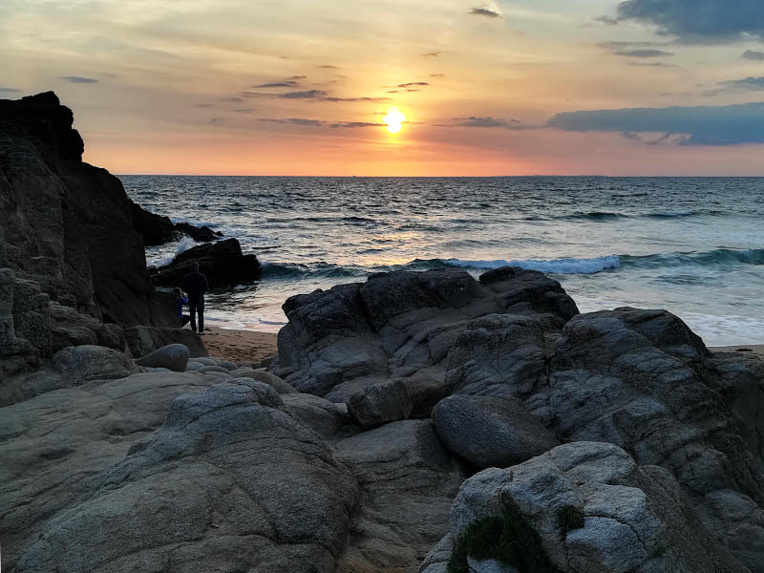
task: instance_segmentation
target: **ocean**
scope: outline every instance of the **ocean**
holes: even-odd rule
[[[128,195],[148,210],[181,221],[206,225],[240,241],[245,252],[256,253],[263,266],[262,281],[209,295],[207,305],[209,320],[217,326],[277,331],[286,321],[280,306],[288,296],[345,283],[362,281],[371,273],[399,269],[461,268],[475,275],[506,264],[542,271],[561,282],[583,312],[626,306],[667,309],[680,317],[711,346],[764,343],[764,178],[626,178],[592,177],[421,178],[121,176]],[[188,239],[147,250],[147,264],[159,264],[195,244]]]

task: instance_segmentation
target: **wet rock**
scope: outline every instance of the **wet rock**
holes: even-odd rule
[[[496,467],[505,468],[541,454],[559,445],[557,438],[538,420],[528,413],[522,405],[515,400],[480,396],[455,395],[441,401],[433,411],[433,420],[438,435],[448,449],[480,468]]]
[[[243,255],[239,242],[235,239],[228,239],[219,242],[203,244],[187,250],[178,255],[169,265],[156,269],[152,269],[152,281],[157,285],[172,287],[178,287],[181,283],[184,276],[191,271],[191,266],[194,262],[199,264],[201,273],[205,275],[211,288],[216,288],[246,284],[250,284],[259,279],[260,275],[260,263],[254,254]]]
[[[538,541],[525,537],[523,542],[542,559],[562,573],[582,571],[651,573],[683,571],[687,573],[736,572],[742,573],[748,570],[704,529],[679,485],[669,472],[653,466],[638,466],[628,454],[612,444],[585,442],[562,445],[543,455],[508,469],[488,469],[471,478],[462,486],[451,511],[449,535],[423,565],[420,571],[430,573],[443,570],[456,540],[462,540],[469,526],[483,519],[512,513],[514,520],[524,520]],[[562,519],[563,512],[575,514],[575,519]]]
[[[412,403],[404,384],[400,379],[375,385],[351,395],[347,402],[348,411],[361,427],[371,427],[408,418],[412,410]]]
[[[159,349],[135,361],[138,366],[154,368],[166,368],[171,371],[184,372],[188,363],[190,355],[187,347],[181,344],[172,344]]]

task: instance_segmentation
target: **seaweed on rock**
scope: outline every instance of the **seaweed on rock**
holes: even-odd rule
[[[543,548],[540,536],[528,521],[514,502],[505,501],[500,515],[487,517],[475,520],[466,528],[456,541],[447,568],[448,573],[469,573],[471,570],[468,563],[468,558],[480,561],[490,559],[512,566],[522,573],[559,573],[558,569],[553,566]]]

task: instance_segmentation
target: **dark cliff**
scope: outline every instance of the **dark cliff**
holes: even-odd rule
[[[133,227],[131,204],[120,181],[105,170],[82,162],[83,142],[73,125],[73,111],[61,105],[55,93],[48,92],[13,101],[0,99],[0,267],[12,268],[20,279],[34,281],[50,299],[106,322],[125,326],[168,323],[168,316],[154,301],[154,290],[146,269],[143,240]]]

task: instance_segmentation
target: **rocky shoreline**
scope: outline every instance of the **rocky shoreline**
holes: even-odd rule
[[[227,360],[210,356],[200,338],[173,325],[144,261],[142,236],[134,229],[131,205],[113,176],[81,162],[81,140],[71,128],[71,115],[51,93],[15,102],[0,101],[0,537],[5,567],[11,572],[119,572],[250,571],[268,573],[514,573],[518,572],[703,573],[764,571],[764,451],[760,402],[764,385],[764,359],[755,352],[713,352],[678,318],[667,311],[626,308],[583,314],[559,284],[541,273],[506,267],[475,278],[457,269],[382,273],[363,282],[292,297],[283,304],[288,323],[278,334],[276,357]]]

